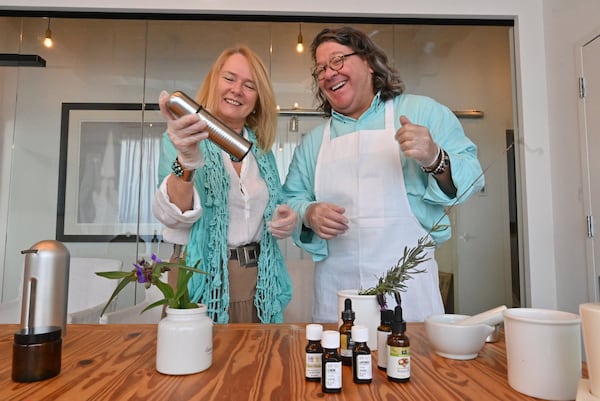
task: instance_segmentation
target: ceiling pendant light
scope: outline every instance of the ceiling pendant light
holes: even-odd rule
[[[46,30],[45,35],[43,42],[44,46],[48,48],[49,48],[53,47],[54,43],[53,39],[52,38],[52,32],[50,28],[50,23],[51,19],[49,17],[48,20],[48,25]]]
[[[301,28],[301,24],[299,24],[299,32],[297,40],[296,48],[296,52],[299,53],[303,53],[304,49],[303,39],[302,34]]]

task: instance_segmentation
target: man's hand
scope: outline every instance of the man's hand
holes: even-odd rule
[[[428,128],[423,126],[413,124],[404,114],[400,119],[402,126],[396,133],[395,138],[400,143],[400,148],[404,155],[417,161],[421,166],[428,167],[432,166],[437,161],[439,149],[438,145],[434,142]]]
[[[307,208],[304,218],[304,224],[309,227],[320,237],[324,239],[331,239],[346,232],[348,228],[348,219],[344,216],[345,208],[329,203],[322,202],[313,204]]]

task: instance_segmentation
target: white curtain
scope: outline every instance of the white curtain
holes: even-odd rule
[[[139,125],[137,132],[124,132],[121,138],[119,193],[119,219],[121,223],[128,225],[135,225],[139,222],[141,227],[152,225],[160,226],[159,222],[154,217],[151,210],[152,199],[157,187],[157,176],[158,160],[160,152],[160,140],[164,127],[156,125],[144,124],[142,132],[139,131]],[[152,231],[146,232],[142,229],[139,235],[153,235]]]

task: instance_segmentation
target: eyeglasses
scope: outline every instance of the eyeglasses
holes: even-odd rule
[[[357,52],[341,55],[337,55],[330,58],[329,62],[325,65],[320,65],[315,67],[312,74],[315,79],[319,80],[323,80],[327,67],[334,71],[338,71],[342,69],[344,65],[345,58],[350,56],[357,55]]]

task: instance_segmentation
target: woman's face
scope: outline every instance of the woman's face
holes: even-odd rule
[[[367,61],[356,55],[347,56],[343,58],[343,65],[337,72],[329,67],[329,62],[333,57],[347,55],[355,51],[351,48],[330,40],[319,45],[315,52],[317,69],[327,65],[327,67],[322,75],[318,80],[319,89],[329,102],[335,111],[350,117],[357,119],[370,107],[374,95],[372,85],[372,71]]]
[[[247,59],[239,53],[235,53],[228,58],[224,64],[220,72],[216,88],[219,96],[218,109],[216,113],[223,121],[227,125],[239,132],[240,132],[244,125],[247,117],[255,108],[258,98],[258,94],[254,76]]]

